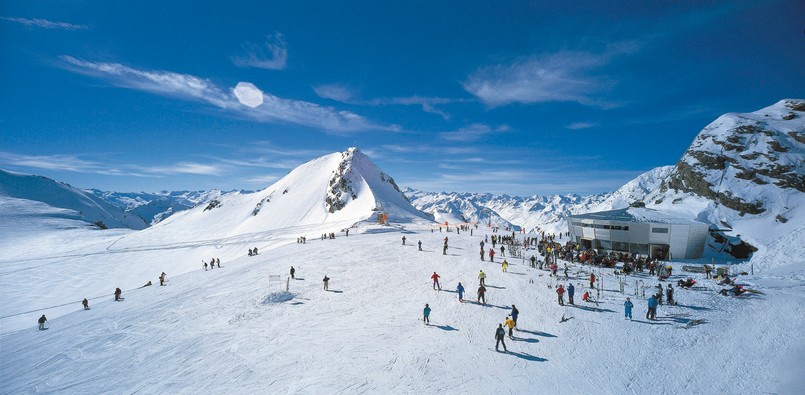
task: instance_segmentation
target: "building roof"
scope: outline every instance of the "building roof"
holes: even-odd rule
[[[573,219],[626,222],[639,223],[652,223],[669,224],[692,225],[708,225],[700,222],[672,216],[660,211],[652,209],[630,207],[622,209],[598,212],[573,215],[569,217]]]

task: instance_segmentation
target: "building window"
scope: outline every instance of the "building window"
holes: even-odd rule
[[[668,233],[668,228],[652,228],[652,233]]]

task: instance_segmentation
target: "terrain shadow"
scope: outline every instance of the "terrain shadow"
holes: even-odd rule
[[[545,362],[548,360],[543,358],[542,358],[531,355],[530,354],[511,351],[509,351],[506,353],[525,360],[532,361],[541,362]]]
[[[578,305],[574,304],[573,305],[567,304],[564,306],[568,306],[576,308],[581,310],[599,312],[604,312],[615,313],[615,311],[608,309],[601,308],[595,307]]]
[[[533,331],[521,329],[520,328],[519,332],[521,332],[544,337],[556,338],[558,336],[549,333],[538,331]]]

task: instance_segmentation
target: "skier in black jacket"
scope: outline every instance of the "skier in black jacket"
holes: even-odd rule
[[[508,351],[507,350],[504,339],[505,335],[505,331],[502,324],[499,324],[499,326],[496,331],[495,334],[496,341],[496,345],[495,347],[496,351],[499,351],[498,347],[501,343],[503,345],[504,351]]]

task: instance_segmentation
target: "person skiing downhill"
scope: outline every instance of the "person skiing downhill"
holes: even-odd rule
[[[485,306],[485,296],[486,288],[482,285],[480,286],[479,287],[477,292],[478,294],[478,303],[484,304]]]
[[[483,286],[485,283],[486,274],[481,270],[478,276],[479,280],[479,284]]]
[[[499,345],[503,344],[504,351],[508,351],[507,350],[504,339],[505,335],[505,331],[502,324],[499,324],[499,327],[497,328],[495,333],[496,345],[495,347],[496,351],[499,351]]]
[[[406,238],[404,235],[402,238],[402,245],[405,245],[406,239]]]
[[[513,339],[513,330],[516,324],[514,322],[510,317],[506,317],[506,318],[503,325],[509,328],[508,331],[508,335],[510,339]]]
[[[569,300],[569,304],[574,305],[574,298],[575,288],[573,284],[571,283],[570,283],[567,288],[567,291]]]
[[[45,324],[47,321],[47,319],[44,313],[38,320],[39,327],[39,331],[47,329],[45,328]]]
[[[435,272],[433,272],[433,274],[431,277],[433,281],[433,289],[437,289],[441,290],[440,283],[439,285],[439,280],[440,276]]]
[[[426,325],[429,325],[429,315],[431,311],[431,309],[427,303],[423,311],[424,316],[423,319]]]
[[[627,318],[632,321],[632,309],[634,306],[629,297],[627,297],[625,302],[624,303],[625,318]]]
[[[462,282],[459,282],[456,291],[457,289],[458,297],[460,302],[463,302],[463,295],[465,291],[465,289],[461,283]]]

